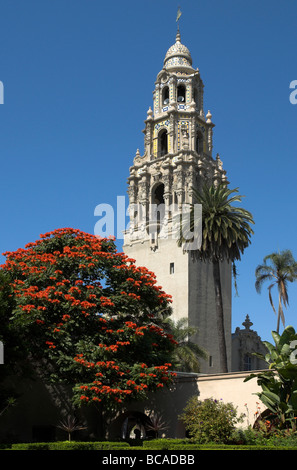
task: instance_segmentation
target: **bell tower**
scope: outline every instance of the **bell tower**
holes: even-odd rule
[[[212,157],[214,124],[209,110],[205,116],[203,98],[204,85],[198,69],[193,68],[191,55],[188,48],[181,43],[181,35],[178,27],[175,42],[166,53],[162,70],[158,73],[153,94],[153,109],[149,108],[145,122],[144,135],[144,155],[137,150],[128,179],[128,187],[130,218],[130,228],[125,232],[123,249],[128,256],[135,259],[137,265],[144,266],[154,272],[158,283],[166,293],[172,295],[173,320],[186,317],[190,325],[198,327],[198,334],[193,339],[209,353],[209,359],[202,362],[201,373],[218,373],[220,365],[215,310],[215,300],[211,266],[204,262],[194,261],[191,255],[178,246],[174,227],[175,213],[193,203],[193,188],[201,189],[204,183],[227,181],[219,155]],[[231,267],[226,264],[221,266],[227,352],[229,364],[231,364]]]

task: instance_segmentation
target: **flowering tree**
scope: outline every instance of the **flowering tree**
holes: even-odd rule
[[[76,404],[101,403],[104,407],[113,409],[130,399],[144,398],[149,391],[154,391],[170,383],[174,374],[170,369],[170,359],[176,343],[173,337],[164,331],[162,324],[163,319],[171,314],[170,299],[156,283],[155,274],[142,267],[138,267],[123,253],[118,253],[113,239],[104,239],[70,228],[63,228],[41,235],[39,240],[13,252],[4,253],[6,260],[1,269],[10,273],[16,306],[11,320],[22,329],[34,357],[45,360],[49,367],[51,378],[73,384],[73,399]]]

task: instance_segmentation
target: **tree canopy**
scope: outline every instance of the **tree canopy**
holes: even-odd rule
[[[7,261],[0,268],[10,275],[15,303],[11,321],[20,329],[32,356],[46,362],[52,380],[74,384],[74,402],[78,404],[96,402],[113,407],[125,401],[146,396],[147,392],[161,388],[171,382],[174,373],[170,371],[170,362],[176,343],[172,336],[163,329],[163,319],[171,314],[170,297],[156,283],[155,275],[143,267],[137,267],[134,260],[118,252],[113,239],[102,239],[73,228],[63,228],[41,235],[39,240],[13,252],[4,253]]]
[[[223,262],[232,263],[233,267],[233,273],[236,277],[235,261],[240,259],[245,250],[250,244],[250,239],[253,233],[251,226],[254,222],[252,214],[245,209],[234,205],[235,202],[241,202],[242,196],[236,194],[238,189],[229,189],[225,183],[204,185],[201,192],[193,188],[193,203],[190,208],[189,218],[181,228],[183,233],[178,240],[178,244],[183,246],[185,250],[195,234],[199,234],[199,228],[201,225],[201,246],[190,252],[193,256],[203,261],[212,262],[216,307],[217,323],[221,368],[221,372],[228,372],[225,332],[223,299],[221,282],[220,263]],[[195,214],[195,205],[199,203],[202,207],[202,219]]]
[[[193,188],[193,196],[194,202],[190,210],[190,224],[187,220],[183,229],[183,236],[178,241],[179,245],[191,240],[191,234],[197,233],[196,226],[202,224],[202,240],[201,247],[194,252],[202,260],[220,261],[224,260],[232,262],[236,260],[240,260],[244,251],[250,244],[250,239],[253,232],[251,227],[254,223],[252,215],[249,211],[241,207],[232,205],[236,202],[241,202],[243,196],[237,194],[239,189],[229,189],[225,183],[222,183],[217,185],[213,184],[209,186],[204,185],[201,192]],[[202,208],[202,221],[195,218],[195,204],[201,204]]]
[[[185,372],[200,372],[201,364],[201,359],[207,360],[208,356],[208,353],[196,343],[191,340],[191,337],[198,333],[198,328],[188,325],[188,319],[184,317],[174,321],[169,317],[165,321],[168,331],[170,331],[177,342],[177,345],[173,359],[175,370]]]
[[[260,293],[263,285],[265,282],[269,281],[268,291],[269,293],[269,300],[275,315],[276,311],[272,297],[272,290],[276,285],[278,292],[277,332],[279,334],[280,324],[280,319],[285,328],[285,318],[283,310],[283,306],[288,307],[289,303],[288,288],[288,284],[297,281],[297,263],[292,254],[291,250],[282,250],[284,251],[272,253],[264,257],[263,264],[257,266],[255,273],[256,278],[255,287],[257,292]]]

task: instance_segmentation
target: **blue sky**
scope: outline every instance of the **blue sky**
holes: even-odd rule
[[[199,68],[205,87],[204,99],[205,111],[211,110],[214,124],[214,156],[219,151],[232,188],[238,187],[240,194],[244,195],[243,206],[252,212],[255,220],[255,234],[238,267],[239,297],[233,297],[233,330],[244,321],[246,314],[250,315],[253,327],[264,340],[271,340],[271,331],[276,328],[276,319],[269,304],[266,286],[260,296],[255,290],[255,268],[268,253],[289,248],[297,258],[296,242],[297,106],[290,103],[290,82],[297,79],[296,54],[297,33],[296,29],[297,3],[292,0],[277,1],[273,0],[214,0],[207,2],[192,0],[165,0],[101,2],[97,0],[0,0],[0,80],[4,86],[4,104],[0,108],[1,210],[0,252],[14,250],[39,238],[39,234],[62,227],[73,227],[92,233],[97,219],[93,213],[97,204],[106,203],[115,207],[117,196],[126,196],[126,182],[137,148],[143,153],[143,129],[147,110],[151,105],[155,79],[162,66],[167,49],[175,42],[177,6],[181,7],[180,29],[182,41],[190,50],[195,68]],[[287,323],[297,327],[297,284],[289,286],[290,308],[285,312]]]

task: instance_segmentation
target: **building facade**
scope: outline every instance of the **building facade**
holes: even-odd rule
[[[214,124],[209,110],[205,116],[203,99],[204,85],[198,68],[194,69],[189,49],[181,41],[181,36],[178,28],[175,42],[166,53],[162,70],[158,73],[153,94],[153,109],[149,108],[145,122],[143,155],[137,150],[128,179],[128,188],[130,215],[130,226],[125,235],[123,248],[126,254],[135,260],[137,265],[144,266],[155,273],[158,282],[167,294],[172,295],[173,320],[186,317],[190,325],[199,329],[193,340],[206,350],[209,356],[208,360],[201,363],[201,373],[220,373],[220,362],[216,321],[214,288],[210,263],[197,261],[193,258],[192,253],[197,245],[194,243],[190,251],[185,251],[182,246],[178,246],[176,228],[176,214],[185,214],[188,207],[195,202],[193,198],[193,188],[200,190],[204,184],[227,182],[226,173],[223,169],[220,155],[212,156]],[[229,370],[231,366],[231,266],[223,263],[221,270],[227,351]],[[196,242],[199,246],[199,233],[193,235]],[[199,206],[196,213],[199,217]]]
[[[268,351],[266,347],[259,336],[256,331],[252,330],[251,327],[253,324],[250,320],[249,315],[246,315],[245,321],[242,324],[244,328],[242,329],[237,327],[232,335],[232,371],[249,371],[254,370],[267,369],[268,367],[266,362],[257,356],[259,353],[265,357]]]

